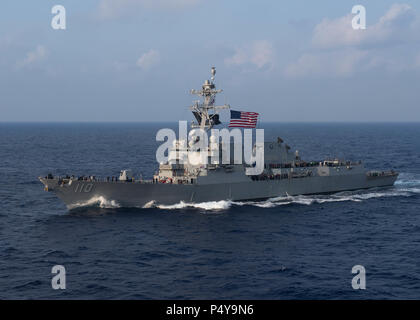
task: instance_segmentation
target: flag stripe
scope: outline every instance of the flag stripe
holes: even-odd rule
[[[235,119],[235,118],[230,120],[235,121],[239,121],[243,120],[248,121],[257,121],[257,118],[245,118]]]
[[[232,120],[230,121],[231,125],[233,123],[239,123],[250,124],[254,123],[255,125],[257,122],[258,121],[253,121],[237,120]]]
[[[254,115],[246,116],[248,115],[243,115],[239,118],[248,118],[255,119],[259,117],[257,116],[252,116]]]

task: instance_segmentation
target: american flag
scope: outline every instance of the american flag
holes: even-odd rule
[[[229,125],[229,127],[236,127],[251,128],[255,128],[258,118],[259,113],[253,112],[249,112],[235,111],[231,110],[231,119]]]

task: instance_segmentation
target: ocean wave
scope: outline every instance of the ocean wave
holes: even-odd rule
[[[343,193],[327,195],[319,195],[307,196],[303,195],[295,196],[290,196],[284,199],[280,198],[274,198],[261,202],[256,202],[244,203],[246,204],[264,208],[270,208],[283,205],[295,204],[306,205],[319,204],[337,202],[361,202],[369,199],[387,197],[410,196],[413,194],[412,191],[393,191],[389,190],[389,191],[362,192],[352,193]]]
[[[416,189],[417,188],[415,187],[420,188],[420,174],[415,174],[401,173],[395,183],[396,188],[401,187],[407,187]]]
[[[215,201],[196,203],[189,203],[182,201],[176,204],[170,205],[156,205],[157,208],[162,209],[170,210],[172,209],[176,209],[193,208],[207,210],[225,210],[230,208],[233,202],[228,200],[222,200],[220,201]]]
[[[109,200],[102,196],[98,196],[90,199],[84,202],[78,202],[68,206],[68,209],[74,209],[84,207],[90,207],[111,208],[120,208],[121,206],[114,200]]]
[[[141,208],[146,208],[144,209],[151,208],[155,208],[156,206],[156,201],[153,200],[148,202]]]

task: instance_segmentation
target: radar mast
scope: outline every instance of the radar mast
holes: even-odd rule
[[[211,76],[210,80],[205,80],[201,90],[196,90],[192,89],[190,93],[202,97],[203,101],[202,102],[199,100],[194,102],[194,105],[190,107],[196,119],[196,122],[192,122],[191,127],[194,128],[199,128],[205,130],[209,130],[215,125],[221,124],[219,117],[218,111],[222,109],[228,109],[231,107],[229,105],[215,106],[216,95],[224,90],[216,89],[215,83],[214,83],[216,71],[215,67],[211,67]]]

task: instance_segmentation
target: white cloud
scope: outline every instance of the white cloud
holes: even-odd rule
[[[251,45],[250,45],[236,49],[235,54],[231,57],[225,59],[225,65],[230,66],[248,65],[250,64],[254,66],[258,69],[260,69],[266,66],[271,66],[273,62],[273,54],[274,56],[273,45],[267,40],[254,41]]]
[[[325,19],[314,28],[312,40],[312,47],[297,60],[288,65],[284,70],[285,76],[296,77],[311,76],[338,77],[349,76],[357,72],[378,68],[393,72],[408,70],[413,67],[413,61],[412,44],[420,40],[419,34],[420,18],[412,8],[405,4],[394,4],[376,23],[369,25],[369,12],[367,7],[367,30],[353,30],[352,25],[352,14],[335,19]]]
[[[351,26],[352,16],[351,14],[347,15],[347,16],[332,20],[325,19],[315,27],[313,35],[312,41],[315,46],[322,47],[332,47],[346,45],[354,45],[360,43],[363,33],[367,30],[353,30]]]
[[[138,10],[145,9],[177,9],[191,6],[195,5],[202,0],[101,0],[99,4],[98,13],[99,11],[99,17],[105,19],[111,19],[120,17]]]
[[[350,14],[346,16],[335,19],[325,19],[315,27],[312,41],[315,46],[321,48],[334,48],[346,46],[361,46],[359,45],[370,46],[380,44],[391,44],[405,40],[411,40],[418,37],[419,20],[414,9],[405,4],[394,4],[379,20],[376,24],[369,25],[369,12],[367,8],[367,28],[364,30],[354,30],[351,24],[354,16]]]
[[[152,49],[142,55],[137,61],[136,64],[137,66],[143,69],[148,69],[154,66],[160,62],[160,53],[156,50]]]
[[[285,74],[290,77],[313,76],[325,76],[329,77],[342,76],[349,76],[361,69],[365,69],[368,63],[367,58],[368,53],[366,51],[356,50],[347,50],[345,51],[313,53],[308,53],[304,54],[295,62],[289,65],[285,70]]]
[[[34,50],[27,53],[25,58],[22,60],[17,62],[17,66],[20,68],[26,67],[45,59],[47,57],[48,53],[47,49],[43,46],[42,45],[38,45]]]

